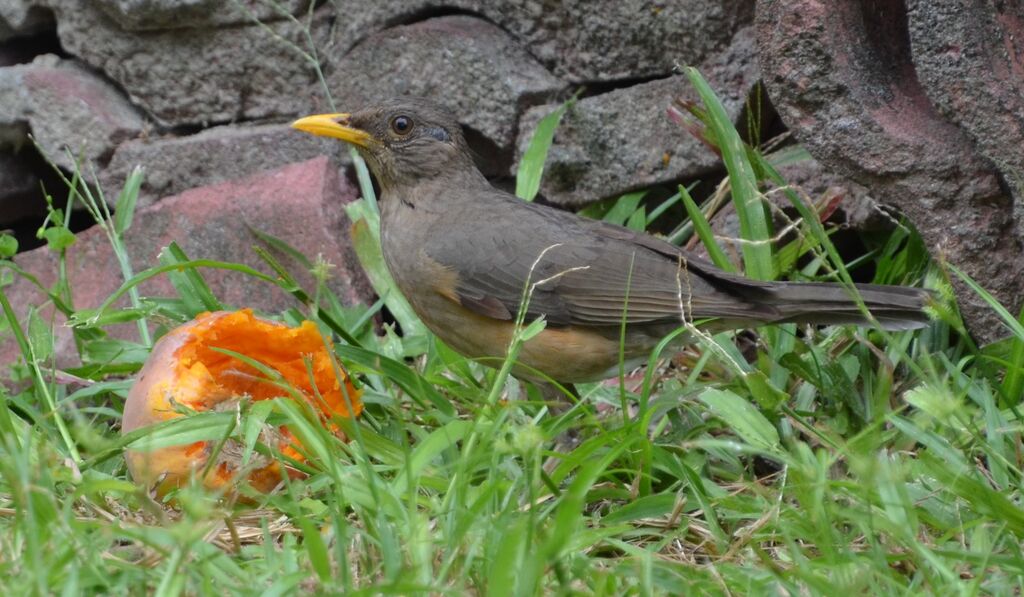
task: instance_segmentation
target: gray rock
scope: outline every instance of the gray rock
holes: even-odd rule
[[[436,11],[457,9],[481,15],[512,34],[555,75],[577,82],[605,81],[662,75],[670,73],[675,63],[696,64],[728,43],[736,30],[751,21],[754,3],[749,0],[596,0],[586,2],[563,2],[550,0],[348,0],[336,3],[342,13],[338,18],[336,44],[342,51],[365,38],[368,34],[395,23],[410,23]]]
[[[16,37],[31,35],[52,26],[53,20],[49,12],[43,9],[38,1],[30,0],[0,0],[0,42]]]
[[[300,14],[309,7],[309,0],[276,0],[280,10],[262,0],[95,0],[97,4],[125,30],[137,30],[167,29],[248,24],[255,18],[263,22],[270,22]]]
[[[117,191],[136,164],[145,168],[145,180],[140,193],[140,206],[151,203],[157,198],[180,193],[188,189],[240,178],[259,172],[324,155],[333,156],[335,163],[347,163],[349,158],[346,146],[335,140],[298,133],[285,124],[250,126],[238,125],[215,127],[192,136],[140,139],[127,142],[118,147],[102,177],[104,188]],[[117,195],[108,191],[106,195],[113,198]]]
[[[124,88],[132,100],[164,126],[174,126],[219,123],[297,114],[311,101],[302,95],[315,79],[313,69],[300,53],[274,36],[304,46],[301,26],[285,21],[267,24],[270,31],[259,25],[238,27],[139,32],[124,31],[104,13],[85,0],[52,0],[55,4],[62,44],[70,52],[106,74]],[[324,12],[316,30],[324,32],[327,26]]]
[[[564,205],[578,205],[653,185],[701,176],[720,166],[720,160],[707,146],[666,116],[666,110],[676,98],[696,102],[697,96],[684,74],[670,77],[586,98],[577,102],[564,116],[549,152],[540,191],[548,201]],[[751,27],[738,32],[733,43],[724,51],[701,65],[700,70],[718,94],[733,119],[737,119],[752,88],[759,76]],[[525,151],[540,119],[558,107],[549,105],[535,108],[527,112],[520,123],[519,156]]]
[[[372,36],[354,48],[333,68],[327,80],[337,104],[346,110],[398,95],[415,95],[431,97],[455,112],[463,124],[480,133],[502,149],[509,150],[513,145],[519,106],[544,102],[563,89],[563,84],[549,73],[500,29],[482,20],[466,16],[449,16],[424,21],[408,26],[394,27]]]
[[[75,161],[65,152],[66,147],[76,158],[83,157],[87,175],[90,167],[98,169],[106,160],[113,148],[121,142],[139,135],[144,125],[141,115],[116,89],[103,79],[73,62],[49,55],[39,57],[30,64],[0,68],[0,138],[17,144],[17,136],[26,132],[25,124],[45,154],[58,165],[70,171]]]

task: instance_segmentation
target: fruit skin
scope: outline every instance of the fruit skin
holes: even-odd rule
[[[331,428],[329,417],[358,415],[362,408],[358,392],[342,371],[339,380],[325,340],[311,321],[294,328],[281,323],[259,319],[248,309],[200,314],[196,319],[170,331],[156,342],[128,395],[122,419],[122,433],[129,433],[137,429],[182,416],[182,411],[235,410],[241,400],[260,400],[288,395],[285,389],[266,381],[262,374],[240,360],[211,349],[215,347],[240,353],[278,371],[321,415],[322,422]],[[191,444],[151,449],[138,448],[125,451],[128,467],[134,481],[161,494],[188,482],[189,478],[202,473],[217,442],[204,441]],[[202,483],[210,489],[226,489],[237,482],[240,450],[230,440],[221,449],[216,463],[210,468]],[[274,488],[281,480],[280,463],[254,453],[246,466],[248,482],[255,489],[265,492]],[[302,460],[301,453],[295,449],[297,443],[286,428],[263,430],[261,441],[274,446],[290,457]]]

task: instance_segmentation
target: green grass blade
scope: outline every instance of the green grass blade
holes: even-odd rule
[[[521,159],[517,173],[515,195],[527,201],[532,201],[538,193],[547,155],[552,144],[556,129],[566,111],[570,108],[575,100],[570,100],[542,118],[541,118]]]
[[[736,269],[715,238],[709,223],[685,187],[680,185],[680,195],[696,233],[708,252],[709,257],[716,266],[728,272],[735,273]]]
[[[300,517],[294,520],[301,530],[303,538],[303,545],[312,566],[321,582],[329,582],[332,577],[331,567],[327,547],[316,524],[307,517]]]
[[[699,399],[709,406],[713,414],[721,419],[745,441],[752,446],[771,454],[777,454],[781,451],[780,439],[776,429],[749,401],[730,391],[709,388],[699,395]]]
[[[627,193],[618,198],[611,206],[601,219],[607,222],[622,226],[627,224],[627,221],[636,214],[640,206],[640,202],[646,194],[646,191]]]
[[[265,250],[260,247],[253,247],[256,253],[280,278],[279,285],[304,305],[313,306],[315,301],[306,291],[301,288],[296,280],[291,276],[290,272]],[[313,316],[321,321],[348,344],[361,347],[361,343],[356,339],[328,309],[323,309],[318,307],[313,310]]]
[[[170,447],[188,445],[196,442],[218,440],[235,424],[235,412],[201,412],[185,416],[177,417],[164,422],[146,428],[125,446],[132,450],[149,451]]]
[[[404,364],[371,351],[353,346],[336,346],[335,350],[339,357],[343,360],[359,364],[377,371],[398,385],[414,399],[423,404],[431,404],[436,407],[445,420],[455,415],[455,411],[450,402],[443,397],[437,390],[414,371]]]
[[[285,241],[251,226],[247,225],[248,231],[269,247],[282,253],[293,259],[308,271],[313,268],[313,264],[308,257]]]
[[[399,290],[385,264],[378,239],[374,238],[367,219],[356,220],[351,229],[352,233],[353,247],[359,260],[373,287],[402,328],[403,335],[407,338],[414,336],[426,336],[428,331]]]
[[[242,264],[204,259],[173,263],[147,269],[128,280],[102,303],[89,317],[89,322],[104,315],[118,299],[143,282],[165,273],[195,268],[209,268],[240,272],[259,280],[280,286],[278,280],[248,266]]]
[[[434,431],[424,439],[420,441],[411,455],[407,464],[396,478],[393,487],[396,494],[404,493],[408,488],[408,483],[419,477],[430,463],[444,451],[453,447],[464,439],[474,427],[471,421],[455,420]]]
[[[130,228],[134,215],[139,193],[144,177],[141,167],[136,166],[129,175],[115,203],[114,224],[114,230],[120,238]]]
[[[52,414],[58,431],[71,458],[76,462],[82,461],[76,443],[72,438],[70,432],[43,376],[34,350],[22,328],[4,291],[0,287],[0,307],[14,336],[23,357],[32,372],[35,389],[42,394],[47,407]]]
[[[695,68],[687,67],[686,73],[704,104],[708,114],[708,125],[711,129],[721,151],[727,170],[734,204],[739,220],[742,239],[741,249],[747,275],[758,280],[771,280],[774,272],[772,263],[769,221],[757,185],[757,178],[747,155],[747,148],[732,123],[721,102],[705,80]]]
[[[669,209],[678,202],[680,202],[682,197],[681,193],[676,193],[663,201],[648,213],[647,216],[646,227],[649,227]]]
[[[1024,337],[1015,334],[1011,340],[1010,359],[1006,369],[1006,374],[1002,384],[1002,395],[1009,397],[1020,397],[1024,396]],[[1016,321],[1024,328],[1024,308],[1022,308],[1021,313]]]
[[[169,280],[185,301],[195,312],[189,314],[193,316],[203,311],[216,311],[224,309],[223,305],[216,297],[197,269],[193,268],[186,268],[181,270],[172,269],[167,272]],[[176,265],[189,262],[189,258],[176,242],[171,242],[160,254],[158,258],[161,263],[167,265]]]

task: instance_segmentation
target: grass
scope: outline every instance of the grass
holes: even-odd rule
[[[429,335],[397,294],[378,256],[374,191],[363,175],[363,198],[352,207],[357,251],[382,299],[371,307],[343,307],[325,283],[330,268],[306,261],[319,283],[304,289],[264,251],[269,274],[236,264],[210,261],[169,246],[152,268],[136,273],[122,266],[125,285],[98,310],[77,310],[63,270],[55,288],[40,288],[40,304],[19,320],[0,286],[3,332],[20,346],[24,361],[7,372],[14,384],[0,390],[0,583],[11,594],[288,594],[296,591],[355,594],[909,594],[1020,594],[1024,588],[1021,421],[1019,408],[1024,376],[1024,321],[1006,311],[974,281],[967,281],[1006,323],[1008,340],[980,348],[963,335],[947,277],[967,278],[952,266],[930,261],[917,234],[903,225],[871,251],[876,282],[924,284],[939,290],[935,322],[923,331],[890,333],[868,328],[799,329],[791,325],[697,337],[681,354],[656,349],[646,369],[621,375],[623,383],[582,385],[582,402],[561,415],[550,413],[534,389],[508,377],[508,361],[496,370],[465,360]],[[335,339],[337,361],[362,384],[367,410],[358,421],[338,421],[351,441],[339,441],[283,389],[281,398],[233,413],[199,413],[122,438],[118,425],[126,393],[154,338],[202,311],[223,307],[202,279],[209,267],[238,270],[295,298],[295,308],[274,316],[292,323],[309,318]],[[587,214],[641,229],[665,218],[677,202],[692,216],[669,236],[680,244],[697,235],[718,262],[757,277],[850,281],[850,273],[818,220],[815,203],[791,188],[778,191],[802,217],[779,239],[764,194],[766,180],[780,183],[773,156],[744,145],[699,73],[689,72],[704,102],[691,123],[716,145],[730,171],[715,197],[699,207],[685,189],[649,211],[638,192],[587,210]],[[176,493],[173,506],[157,501],[128,477],[122,453],[130,443],[237,439],[253,451],[263,424],[288,424],[306,448],[305,476],[245,505],[189,485]],[[101,222],[123,265],[130,263],[121,242],[141,176],[133,173],[112,216],[94,200],[92,216]],[[743,264],[731,259],[705,222],[721,202],[731,200],[741,219]],[[83,366],[63,372],[53,366],[53,326],[44,305],[63,313],[71,322]],[[72,241],[63,232],[72,203],[91,199],[78,174],[68,181],[68,205],[54,211],[43,233],[61,256]],[[531,147],[518,189],[529,199],[536,193],[556,116]],[[135,290],[141,280],[167,275],[178,293],[170,297],[140,297]],[[375,331],[368,322],[386,304],[405,332]],[[107,326],[138,321],[138,342],[112,339]],[[581,440],[571,451],[555,452],[560,437],[571,429]],[[28,276],[10,260],[0,260],[2,276]],[[517,343],[537,332],[543,323],[523,321]]]

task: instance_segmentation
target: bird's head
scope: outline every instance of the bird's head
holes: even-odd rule
[[[468,168],[475,170],[461,127],[450,112],[428,100],[408,97],[395,99],[351,113],[326,114],[304,117],[294,122],[291,127],[316,135],[336,138],[353,144],[363,157],[383,188],[394,188]]]

